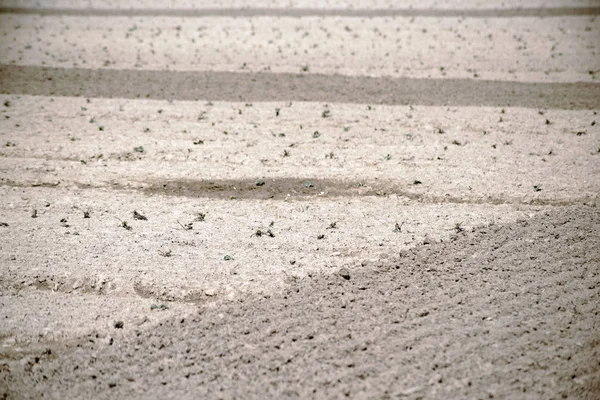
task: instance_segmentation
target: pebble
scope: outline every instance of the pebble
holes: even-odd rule
[[[346,280],[350,280],[350,273],[348,269],[346,268],[341,268],[338,273],[339,273],[340,276]]]

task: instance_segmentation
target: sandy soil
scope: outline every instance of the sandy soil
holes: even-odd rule
[[[526,17],[511,18],[417,17],[391,16],[384,14],[376,18],[310,16],[302,18],[281,16],[180,18],[159,16],[129,17],[113,16],[110,24],[106,24],[106,17],[80,16],[48,16],[0,14],[0,32],[7,40],[0,41],[0,51],[6,64],[64,67],[150,70],[260,72],[296,73],[303,72],[357,76],[420,78],[475,78],[479,80],[513,80],[533,82],[595,82],[600,62],[598,43],[600,21],[593,16],[560,16],[552,18]]]
[[[126,16],[112,2],[94,2],[93,6],[116,14],[93,14],[74,2],[0,2],[0,7],[47,7],[46,15],[0,11],[0,246],[0,398],[465,398],[600,398],[600,146],[597,35],[597,1],[542,1],[527,3],[546,10],[520,10],[520,2],[403,2],[396,17],[367,15],[392,6],[390,1],[328,3],[263,1],[253,5],[261,14],[244,14],[238,1],[204,3],[206,9],[223,10],[226,16],[168,16],[189,6],[186,2],[136,2]],[[332,8],[359,10],[354,17]],[[579,15],[571,7],[587,8]]]

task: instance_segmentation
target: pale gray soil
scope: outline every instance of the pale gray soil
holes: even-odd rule
[[[1,375],[9,397],[56,398],[146,398],[148,393],[159,398],[346,398],[525,398],[538,399],[579,398],[595,399],[600,391],[600,273],[600,213],[597,207],[561,207],[532,219],[502,226],[493,225],[468,232],[459,232],[444,243],[431,244],[394,254],[391,258],[328,275],[318,274],[290,284],[284,293],[267,298],[250,298],[171,318],[152,328],[124,336],[119,328],[60,345],[50,345],[18,362],[6,360]]]

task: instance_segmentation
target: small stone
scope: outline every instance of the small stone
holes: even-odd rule
[[[348,269],[346,268],[341,268],[338,273],[340,276],[346,280],[350,280],[350,273]]]

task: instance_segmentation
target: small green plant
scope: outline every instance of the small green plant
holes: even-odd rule
[[[194,146],[195,145],[200,145],[204,144],[204,141],[200,139],[199,139],[195,141],[193,141]]]
[[[307,188],[311,188],[314,187],[313,183],[311,181],[307,181],[305,184],[306,189]]]
[[[452,144],[459,146],[463,145],[461,143],[461,142],[458,141],[458,140],[454,140],[453,139]]]
[[[255,181],[255,185],[258,186],[263,186],[265,185],[265,181],[262,179],[256,179]]]
[[[317,239],[320,240],[324,239],[325,237],[325,235],[323,234],[319,234],[318,236],[317,234]]]
[[[462,226],[462,222],[457,222],[459,223],[455,223],[454,230],[458,233],[463,232],[464,230],[464,228]]]
[[[575,135],[580,136],[585,135],[588,133],[585,131],[579,131],[575,133],[577,134]]]
[[[419,185],[423,183],[419,180],[414,180],[413,183],[413,185]]]
[[[4,106],[8,108],[9,107],[11,106],[11,102],[8,100],[7,99],[4,103],[3,102]]]
[[[384,157],[386,161],[387,159],[388,161],[391,160],[392,156],[389,154],[388,154]]]
[[[84,219],[89,219],[90,217],[91,211],[89,210],[85,210],[87,211],[83,211],[83,215]]]
[[[304,72],[308,72],[309,70],[309,66],[307,65],[303,65],[305,66],[301,66],[301,71]]]
[[[536,184],[538,185],[534,185],[533,188],[534,192],[538,192],[542,191],[542,187],[541,187],[542,185],[540,184]]]
[[[133,229],[132,227],[128,225],[127,221],[123,220],[122,222],[121,220],[121,226],[125,229],[129,231]]]
[[[196,217],[195,220],[196,221],[202,222],[205,221],[206,213],[198,212]]]
[[[403,221],[400,225],[398,222],[395,222],[395,226],[393,232],[400,233],[402,231],[402,227],[404,224],[404,222]]]
[[[152,309],[150,310],[156,310],[163,311],[169,308],[166,304],[162,304],[158,305],[156,304],[152,304],[150,308]]]
[[[284,150],[283,155],[283,157],[287,157],[291,154],[290,153],[288,150]]]
[[[328,227],[327,229],[337,229],[337,222],[331,222]]]
[[[313,134],[313,138],[318,138],[320,137],[320,133],[317,131],[316,130]]]
[[[327,118],[331,116],[331,111],[327,109],[322,112],[322,118]]]
[[[37,218],[38,216],[38,214],[37,209],[33,209],[31,216],[33,218]]]
[[[444,134],[445,132],[443,129],[439,128],[438,127],[437,133],[440,134]]]
[[[233,257],[229,255],[225,255],[224,258],[225,261],[230,261],[235,259]]]
[[[275,113],[277,118],[280,114],[281,109],[279,108],[275,108]]]
[[[137,146],[139,147],[134,147],[133,151],[140,153],[144,153],[144,151],[145,151],[143,146]]]
[[[275,237],[275,236],[271,230],[269,228],[266,232],[258,228],[255,233],[255,236],[260,237],[264,235],[265,235],[272,238]]]

